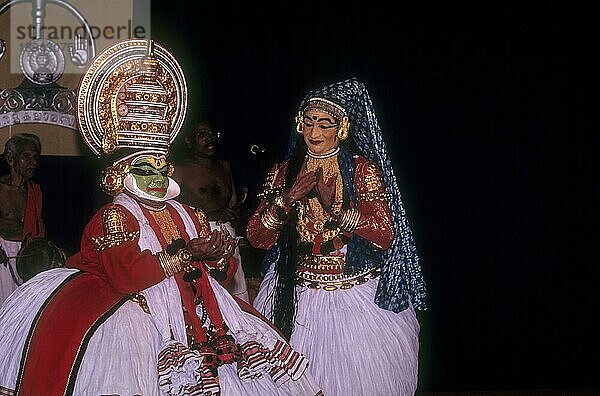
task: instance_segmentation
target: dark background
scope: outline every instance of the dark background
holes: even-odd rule
[[[238,187],[248,187],[253,195],[271,161],[281,160],[298,103],[306,91],[353,76],[363,80],[370,92],[387,142],[416,239],[429,292],[430,308],[421,314],[420,390],[479,390],[531,388],[600,388],[600,351],[596,284],[599,278],[597,208],[597,101],[592,91],[592,76],[597,70],[591,60],[597,51],[591,10],[539,2],[429,5],[397,4],[393,7],[375,2],[291,2],[276,6],[254,2],[239,6],[202,2],[191,9],[190,2],[152,1],[152,33],[155,39],[172,50],[183,66],[190,88],[190,120],[207,116],[223,134],[219,154],[231,162]],[[60,243],[76,250],[77,238],[93,211],[97,166],[92,158],[44,157],[37,178],[43,185],[49,234]],[[253,156],[248,149],[255,143],[267,151]]]

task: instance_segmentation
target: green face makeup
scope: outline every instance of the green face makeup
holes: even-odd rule
[[[165,158],[141,157],[135,160],[135,163],[131,164],[130,171],[136,182],[137,187],[142,191],[157,198],[164,198],[166,194],[169,183],[168,174],[168,164]]]

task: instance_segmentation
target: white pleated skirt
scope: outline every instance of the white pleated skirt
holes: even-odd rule
[[[418,344],[419,325],[412,307],[397,313],[381,309],[374,302],[379,277],[364,284],[344,290],[329,291],[296,286],[297,306],[296,322],[290,343],[293,348],[307,357],[311,363],[309,369],[326,396],[352,396],[367,395],[390,396],[413,396],[417,387],[418,361]],[[272,294],[276,276],[272,268],[266,275],[253,305],[267,317],[272,319]]]
[[[158,383],[157,358],[162,346],[161,339],[150,315],[146,314],[135,302],[127,301],[96,330],[88,345],[78,372],[74,391],[74,395],[140,395],[149,396],[160,395]],[[31,326],[38,311],[51,292],[77,270],[60,268],[43,272],[20,287],[8,298],[0,310],[0,389],[14,390],[24,346]],[[320,389],[307,370],[301,377],[295,380],[291,379],[277,386],[268,375],[248,381],[239,379],[235,363],[218,367],[221,395],[316,395]],[[242,311],[225,290],[216,283],[211,282],[224,318],[231,329],[238,329],[232,334],[238,343],[254,340],[265,345],[272,345],[273,341],[282,339],[271,327],[257,317]],[[49,334],[49,343],[53,337]]]

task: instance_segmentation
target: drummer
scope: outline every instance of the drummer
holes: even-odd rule
[[[0,305],[22,282],[16,270],[16,262],[15,258],[21,247],[22,242],[37,237],[45,237],[44,226],[42,219],[42,193],[39,185],[32,180],[36,171],[41,150],[40,139],[35,135],[27,133],[13,135],[5,144],[4,155],[9,167],[9,173],[0,176]]]

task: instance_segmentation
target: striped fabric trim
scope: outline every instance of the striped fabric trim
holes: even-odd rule
[[[184,345],[178,342],[172,342],[158,354],[158,373],[159,387],[162,393],[174,396],[189,396],[216,395],[220,394],[220,387],[214,373],[206,366],[201,364],[203,357],[200,352],[188,348]]]
[[[278,367],[286,373],[294,381],[299,379],[303,375],[309,364],[308,360],[302,355],[294,350],[287,344],[278,340],[273,351],[273,356],[279,358]],[[277,385],[278,381],[274,378]],[[278,378],[280,382],[281,375]]]
[[[308,360],[302,355],[294,350],[287,344],[281,341],[277,341],[272,351],[255,341],[249,341],[240,346],[241,356],[238,362],[237,370],[239,378],[245,381],[250,381],[268,373],[278,387],[290,379],[297,380],[303,375],[308,365]]]
[[[0,396],[13,396],[15,395],[15,391],[12,389],[7,388],[2,386],[0,386]]]
[[[241,355],[237,363],[237,367],[238,377],[243,381],[251,381],[264,375],[269,368],[270,362],[267,360],[270,354],[270,351],[262,345],[254,341],[248,341],[239,347]]]
[[[158,361],[159,389],[165,394],[176,396],[194,396],[198,395],[219,394],[220,390],[218,379],[210,368],[208,364],[204,364],[204,354],[196,350],[192,350],[179,342],[172,342],[159,353]],[[297,380],[303,375],[308,366],[308,360],[302,355],[294,350],[286,343],[282,341],[277,341],[272,351],[256,341],[250,341],[239,346],[240,356],[237,362],[238,377],[244,382],[248,382],[269,374],[277,388],[290,379]]]

